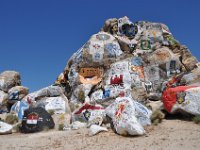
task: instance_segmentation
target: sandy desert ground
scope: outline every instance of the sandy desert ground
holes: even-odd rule
[[[87,129],[76,130],[72,131],[52,131],[43,132],[32,134],[21,134],[17,133],[8,135],[0,135],[0,150],[52,150],[113,150],[200,150],[200,126],[190,121],[186,121],[175,119],[171,120],[165,120],[157,126],[152,126],[147,128],[147,134],[143,136],[133,137],[124,137],[117,135],[111,131],[98,134],[98,135],[90,137]]]

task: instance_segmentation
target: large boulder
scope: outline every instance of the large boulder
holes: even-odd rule
[[[70,114],[71,112],[68,102],[68,101],[67,97],[63,94],[63,95],[56,97],[45,97],[37,101],[36,105],[40,107],[42,107],[49,112],[52,112],[54,114]]]
[[[41,131],[49,129],[53,129],[55,125],[54,121],[50,114],[43,108],[39,107],[35,107],[37,108],[30,108],[26,110],[25,110],[23,118],[22,123],[21,129],[20,129],[22,133],[32,133]]]
[[[56,97],[61,96],[64,92],[62,88],[58,86],[49,86],[47,87],[46,87],[34,92],[27,95],[24,99],[27,99],[29,97],[33,100],[37,101],[46,97]]]
[[[21,85],[20,74],[18,72],[14,71],[4,71],[4,72],[0,74],[0,90],[5,91],[3,92],[8,92],[8,90],[15,86],[17,86]]]
[[[144,106],[127,97],[118,97],[115,101],[114,103],[107,107],[106,112],[107,115],[112,119],[115,131],[119,134],[122,135],[141,135],[145,133],[145,131],[143,127],[144,126],[150,125],[151,123],[150,119],[151,111],[149,110]]]

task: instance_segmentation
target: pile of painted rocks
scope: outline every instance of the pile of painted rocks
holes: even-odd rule
[[[21,82],[20,75],[18,72],[12,71],[5,71],[0,74],[0,114],[6,114],[10,112],[12,105],[24,98],[29,92],[29,89],[23,86],[21,86]],[[11,132],[12,126],[7,124],[0,121],[0,134],[3,132],[7,133]],[[1,118],[6,118],[6,115],[2,115]],[[19,120],[15,121],[18,122],[18,121]]]
[[[200,102],[199,98],[200,88],[199,89],[200,71],[198,61],[192,55],[187,47],[180,44],[173,36],[165,24],[142,21],[133,23],[127,16],[119,19],[113,18],[107,20],[99,33],[92,35],[90,39],[70,58],[63,72],[58,78],[56,83],[65,89],[69,100],[72,111],[72,122],[78,121],[85,122],[90,126],[94,124],[101,126],[105,122],[109,120],[115,132],[122,135],[140,135],[145,133],[144,126],[151,124],[151,119],[159,118],[160,114],[154,112],[164,109],[169,113],[174,113],[181,111],[196,115],[200,114]],[[165,116],[161,115],[161,118]]]
[[[15,103],[8,109],[9,113],[15,114],[21,123],[20,130],[25,133],[41,131],[46,128],[50,129],[55,127],[64,130],[78,129],[83,127],[89,128],[90,135],[94,135],[102,131],[106,131],[111,127],[117,134],[124,135],[143,135],[145,132],[144,127],[151,124],[152,118],[158,118],[160,110],[164,110],[170,113],[182,112],[196,115],[200,115],[200,87],[199,89],[200,71],[199,64],[196,58],[192,55],[187,47],[180,44],[173,36],[166,25],[159,23],[155,23],[143,21],[132,23],[127,16],[119,19],[113,18],[107,20],[99,33],[92,35],[90,39],[70,58],[64,70],[59,76],[53,85],[27,95],[24,97],[19,97]],[[9,86],[2,86],[5,84],[0,77],[0,89],[2,90],[0,100],[5,101],[8,99],[9,91],[2,89]],[[2,102],[1,107],[5,106]],[[18,81],[17,83],[12,86],[18,85]]]
[[[70,116],[71,112],[69,106],[67,97],[64,95],[64,91],[61,87],[55,86],[51,86],[47,87],[35,92],[28,94],[29,92],[28,88],[21,86],[20,76],[18,72],[12,71],[6,71],[0,74],[0,115],[1,120],[0,123],[0,134],[4,134],[11,133],[14,131],[19,130],[24,133],[29,133],[41,131],[47,129],[51,129],[58,126],[58,124],[66,124],[70,123]],[[53,123],[56,122],[57,124]]]
[[[9,107],[10,106],[20,99],[24,98],[28,93],[28,88],[21,86],[20,74],[18,72],[12,71],[6,71],[0,74],[0,113],[8,112],[9,110],[8,106]]]

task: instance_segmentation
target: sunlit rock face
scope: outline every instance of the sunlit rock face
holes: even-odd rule
[[[183,81],[187,80],[188,84],[193,82],[193,75],[196,82],[199,76],[198,60],[193,56],[188,48],[182,45],[175,39],[167,26],[161,23],[148,22],[146,21],[132,22],[127,16],[120,18],[112,18],[105,21],[105,23],[100,32],[91,36],[91,38],[76,52],[73,55],[68,62],[64,70],[57,79],[55,84],[65,88],[65,93],[68,97],[70,102],[83,103],[88,96],[91,102],[103,104],[106,106],[110,104],[114,99],[120,96],[132,97],[135,100],[143,102],[149,99],[155,99],[157,100],[161,98],[164,83],[176,75],[184,72],[188,77]]]

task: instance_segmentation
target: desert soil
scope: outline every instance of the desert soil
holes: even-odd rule
[[[0,150],[52,150],[113,150],[200,150],[200,126],[194,123],[189,121],[184,121],[175,119],[173,120],[165,120],[157,126],[152,126],[147,128],[147,132],[145,136],[131,137],[124,137],[117,135],[111,131],[98,134],[98,135],[90,137],[88,134],[88,130],[84,129],[72,131],[51,131],[43,132],[32,134],[22,134],[18,133],[7,135],[0,135]]]

